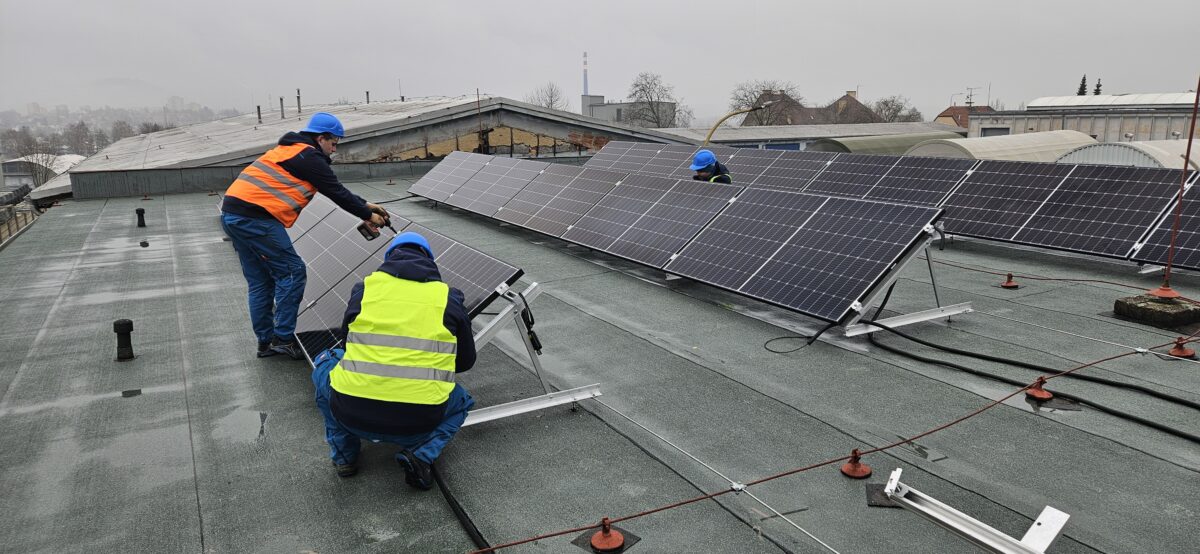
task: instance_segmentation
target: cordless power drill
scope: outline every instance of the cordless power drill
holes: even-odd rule
[[[366,221],[362,221],[357,228],[361,235],[368,241],[374,240],[380,236],[380,231]],[[394,235],[398,233],[392,226],[390,222],[390,217],[388,213],[385,209],[371,210],[382,216],[384,220],[383,227],[387,227]]]

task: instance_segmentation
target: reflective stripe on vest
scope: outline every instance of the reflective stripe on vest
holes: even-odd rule
[[[315,186],[308,182],[297,178],[286,171],[278,164],[294,157],[305,149],[314,148],[310,145],[297,143],[273,148],[243,170],[233,184],[227,190],[226,194],[263,208],[288,228],[294,223],[300,212],[317,192]]]
[[[435,281],[422,283],[397,278],[389,274],[377,271],[365,278],[361,311],[349,327],[344,358],[330,373],[331,387],[343,394],[383,401],[433,405],[445,402],[454,386],[457,339],[443,324],[449,289],[445,283]]]

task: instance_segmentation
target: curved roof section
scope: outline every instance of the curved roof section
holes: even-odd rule
[[[1096,140],[1085,134],[1071,130],[1054,131],[979,138],[947,139],[936,139],[923,142],[909,149],[904,155],[935,157],[1024,161],[1053,162],[1068,151],[1084,145],[1095,144]]]
[[[903,154],[915,145],[928,140],[941,139],[954,139],[963,138],[960,133],[945,131],[861,137],[847,137],[819,139],[808,145],[806,149],[812,151],[836,152],[868,154],[885,154],[898,155]]]
[[[87,158],[85,156],[74,154],[57,155],[49,167],[55,174],[62,174]],[[43,165],[40,160],[43,156],[23,156],[21,157],[5,161],[5,163],[22,162]]]
[[[1137,141],[1121,143],[1100,143],[1078,147],[1062,155],[1057,161],[1061,163],[1123,165],[1179,169],[1183,167],[1187,144],[1186,140],[1162,140],[1160,141]],[[1194,151],[1189,164],[1191,169],[1200,170],[1200,156]]]
[[[762,142],[780,142],[842,137],[889,135],[961,130],[958,126],[932,122],[897,122],[886,123],[799,125],[721,127],[713,134],[712,142],[719,143]],[[662,128],[655,130],[678,137],[698,142],[703,141],[711,128]]]
[[[1167,106],[1174,107],[1190,106],[1194,101],[1194,93],[1158,93],[1140,94],[1063,96],[1043,97],[1035,99],[1026,105],[1026,110],[1053,109],[1066,107],[1079,108],[1093,108],[1100,109],[1107,108]]]

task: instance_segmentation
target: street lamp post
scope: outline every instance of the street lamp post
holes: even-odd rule
[[[731,112],[724,116],[711,128],[701,146],[707,146],[718,127],[728,119],[736,115],[747,113],[763,109],[774,103],[774,101],[767,101],[760,105]]]

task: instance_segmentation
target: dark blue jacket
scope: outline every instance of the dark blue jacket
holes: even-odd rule
[[[441,424],[446,404],[424,405],[382,401],[345,395],[331,389],[331,409],[336,419],[344,425],[353,429],[382,434],[407,435],[429,432]],[[457,339],[456,374],[470,370],[476,360],[476,352],[470,320],[464,304],[464,294],[451,286],[443,321],[445,326]],[[399,278],[418,282],[441,281],[440,273],[434,261],[419,250],[402,247],[394,250],[378,270]],[[344,337],[348,332],[348,328],[361,311],[364,284],[360,282],[353,287],[341,330]]]
[[[306,144],[314,147],[302,151],[293,157],[278,164],[292,176],[310,183],[322,194],[329,198],[342,209],[361,219],[369,219],[372,215],[364,200],[351,192],[343,186],[331,169],[332,159],[321,150],[314,137],[295,132],[289,132],[279,140],[278,145]],[[222,206],[223,212],[259,219],[275,219],[268,211],[259,206],[231,196],[225,196]]]
[[[714,183],[728,184],[732,184],[732,179],[729,169],[723,164],[719,162],[714,162],[715,167],[711,168],[712,175],[706,179],[702,178],[698,175],[693,175],[693,180],[701,180]]]

